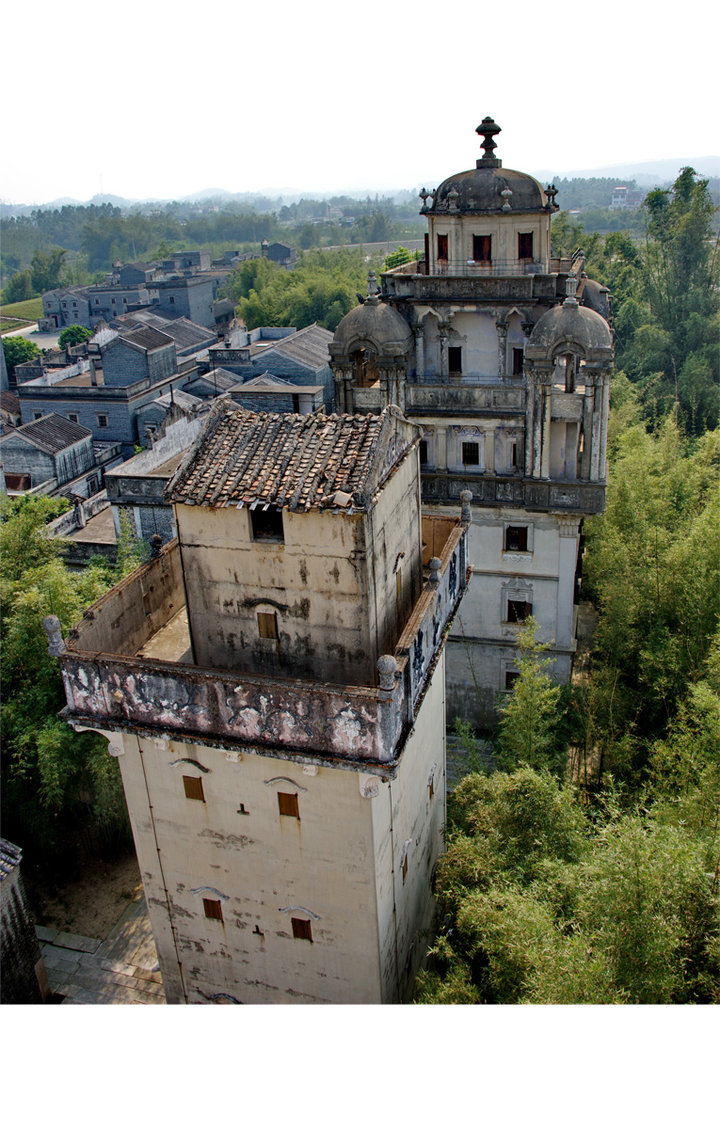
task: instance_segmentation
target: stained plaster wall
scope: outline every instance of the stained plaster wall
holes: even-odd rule
[[[507,599],[530,601],[539,630],[539,640],[549,644],[550,673],[561,682],[569,680],[574,649],[574,586],[579,547],[579,519],[513,509],[487,510],[475,506],[470,534],[470,560],[474,571],[449,637],[447,660],[448,672],[448,714],[451,724],[455,717],[466,717],[478,721],[494,719],[497,694],[505,691],[505,671],[517,669],[515,643],[520,627],[507,621]],[[528,528],[528,552],[505,551],[505,531],[508,524]]]
[[[242,1003],[392,1003],[405,996],[424,948],[422,934],[433,912],[429,878],[441,846],[440,831],[444,818],[444,761],[441,668],[437,668],[433,690],[429,690],[393,785],[359,773],[268,758],[128,735],[106,734],[119,761],[168,1002],[202,1003],[229,996]],[[279,814],[277,792],[297,793],[300,819]],[[205,801],[186,799],[182,776],[201,778]],[[291,917],[311,922],[312,942],[293,938]],[[222,901],[223,922],[204,917],[203,898]],[[437,764],[435,795],[430,801],[427,780],[433,764]],[[407,839],[412,839],[404,885],[400,868]]]
[[[176,506],[176,517],[182,549],[190,625],[198,665],[313,678],[325,681],[375,685],[377,658],[392,650],[421,588],[421,551],[417,455],[414,449],[392,473],[370,514],[283,511],[284,542],[253,541],[249,509]],[[278,640],[259,638],[257,612],[277,613]],[[396,571],[402,575],[399,598]]]

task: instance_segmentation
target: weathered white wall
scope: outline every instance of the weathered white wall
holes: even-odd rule
[[[244,1003],[381,1003],[406,998],[422,955],[433,906],[429,879],[440,850],[444,811],[444,668],[440,662],[404,752],[397,778],[389,783],[358,772],[311,766],[254,754],[240,756],[198,745],[106,733],[119,759],[150,916],[169,1002],[207,1002],[226,994]],[[279,814],[277,791],[297,793],[300,819]],[[183,775],[201,778],[205,802],[185,798]],[[312,942],[292,938],[291,916],[311,921]],[[222,900],[223,922],[205,918],[202,897]],[[408,870],[404,883],[400,866],[407,840]],[[435,764],[434,797],[429,797],[428,778]]]

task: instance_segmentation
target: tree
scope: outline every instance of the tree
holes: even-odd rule
[[[498,730],[498,761],[505,768],[514,768],[523,764],[537,769],[550,768],[562,774],[564,763],[564,750],[556,738],[561,715],[560,706],[561,689],[547,674],[548,659],[543,657],[549,645],[537,641],[537,624],[531,616],[517,638],[519,676],[514,682],[511,696],[501,707],[501,715]]]
[[[411,261],[418,256],[416,256],[406,248],[402,246],[398,246],[396,250],[388,254],[386,258],[382,270],[387,271]]]
[[[448,852],[437,865],[436,889],[441,915],[439,934],[431,949],[429,966],[418,982],[419,1001],[429,1003],[701,1003],[720,1002],[720,904],[716,877],[707,862],[718,846],[717,827],[710,843],[680,824],[670,825],[652,810],[623,814],[612,796],[587,820],[572,793],[548,776],[525,768],[514,773],[467,777],[458,788],[449,810],[451,821]]]
[[[40,351],[34,343],[19,335],[3,336],[2,345],[9,374],[14,373],[16,365],[21,364],[38,356]]]
[[[35,293],[42,293],[55,288],[59,286],[61,273],[67,252],[61,248],[54,248],[48,251],[37,250],[34,254],[31,265],[31,273],[32,285]]]
[[[33,289],[31,273],[28,269],[14,275],[3,291],[2,299],[5,304],[10,304],[27,300],[35,296]]]
[[[71,574],[61,560],[62,543],[45,535],[44,525],[66,501],[33,497],[3,502],[0,529],[0,595],[2,599],[2,671],[3,697],[0,709],[3,743],[2,778],[3,822],[5,833],[21,844],[30,858],[53,858],[58,865],[73,864],[80,851],[97,850],[99,846],[128,842],[128,822],[117,765],[107,755],[105,743],[97,734],[77,734],[57,716],[65,701],[57,659],[50,657],[42,621],[49,613],[59,617],[64,635],[107,586],[107,577],[95,567]]]
[[[77,345],[89,340],[93,335],[93,330],[74,324],[63,329],[58,338],[58,344],[60,348]]]

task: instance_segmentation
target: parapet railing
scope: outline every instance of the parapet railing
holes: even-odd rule
[[[380,686],[337,685],[306,680],[202,668],[188,663],[141,657],[136,652],[183,607],[180,551],[176,541],[165,547],[157,559],[138,569],[96,603],[69,636],[67,646],[59,637],[59,624],[47,624],[52,653],[59,656],[67,703],[64,719],[86,727],[203,742],[230,748],[254,748],[271,753],[273,749],[310,759],[385,765],[396,759],[441,648],[443,638],[467,582],[467,522],[458,524],[443,545],[441,557],[430,560],[430,575],[393,655],[379,659]]]

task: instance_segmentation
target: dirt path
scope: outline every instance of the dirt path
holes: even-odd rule
[[[96,861],[86,864],[81,878],[57,890],[51,892],[32,882],[26,883],[36,923],[38,925],[88,937],[105,938],[141,887],[140,873],[135,855],[133,853],[111,862]]]

